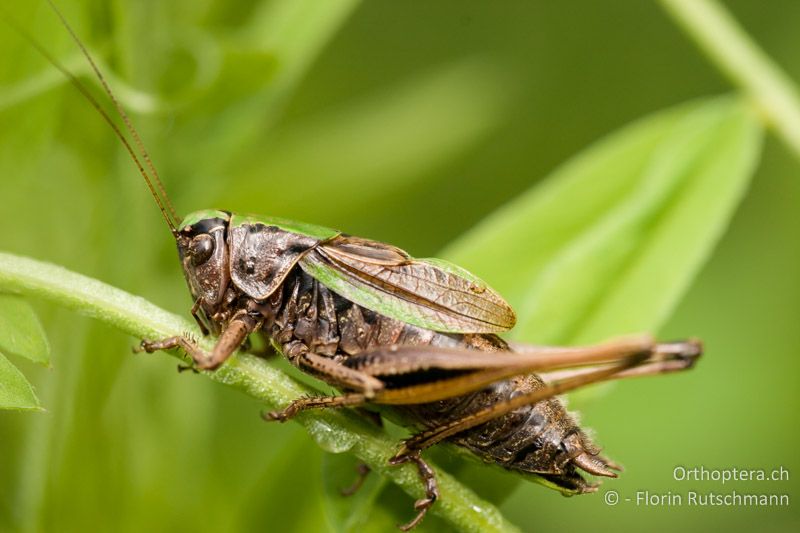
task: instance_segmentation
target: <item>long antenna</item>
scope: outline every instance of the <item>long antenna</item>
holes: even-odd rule
[[[77,77],[62,65],[43,48],[36,39],[23,28],[3,9],[7,23],[33,46],[43,57],[65,75],[75,87],[100,114],[109,125],[127,150],[139,172],[144,179],[149,189],[173,235],[177,233],[178,218],[155,168],[138,134],[121,105],[114,95],[102,74],[86,48],[77,36],[62,14],[51,0],[47,0],[49,5],[54,11],[77,45],[95,73],[106,93],[114,104],[116,108],[138,148],[142,157],[153,176],[152,180],[130,143],[117,125],[105,110]],[[153,180],[157,183],[158,193],[153,184]]]
[[[78,37],[64,16],[52,0],[47,1],[81,51],[99,80],[103,88],[117,110],[134,140],[153,177],[160,192],[173,219],[177,221],[177,216],[174,208],[171,203],[154,165],[137,131],[133,126],[126,112],[113,93],[100,70],[84,45]]]

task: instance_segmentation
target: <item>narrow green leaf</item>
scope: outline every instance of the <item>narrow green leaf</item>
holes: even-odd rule
[[[43,329],[35,313],[28,303],[16,296],[0,294],[0,348],[6,353],[25,358],[43,365],[48,365],[50,358],[50,348]]]
[[[545,343],[591,342],[626,332],[657,329],[669,315],[725,229],[749,181],[760,152],[761,131],[750,109],[739,99],[719,98],[693,103],[662,112],[622,130],[568,162],[549,179],[493,215],[446,250],[444,256],[471,269],[495,286],[519,311],[518,327],[512,332],[516,338]]]
[[[37,410],[41,409],[38,399],[35,394],[32,387],[19,370],[13,365],[0,353],[0,409]]]
[[[577,325],[573,342],[588,342],[623,331],[655,330],[665,322],[725,231],[750,182],[760,155],[762,131],[754,114],[737,100],[730,106],[707,110],[716,115],[709,128],[694,136],[694,140],[704,146],[701,153],[695,154],[693,160],[687,162],[678,190],[644,218],[638,229],[640,233],[634,252],[618,265],[622,268],[610,277],[609,290],[597,295],[596,302],[587,302],[594,309]]]

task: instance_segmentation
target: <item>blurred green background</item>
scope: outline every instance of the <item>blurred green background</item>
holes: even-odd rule
[[[657,5],[633,0],[614,2],[293,2],[151,1],[63,2],[58,5],[102,63],[123,103],[129,108],[180,212],[212,206],[295,218],[394,243],[417,256],[431,256],[497,208],[522,193],[587,144],[643,115],[701,96],[733,90]],[[36,304],[53,350],[52,369],[14,360],[34,384],[46,413],[0,412],[0,531],[336,530],[325,495],[324,454],[299,426],[260,424],[256,402],[200,377],[176,373],[170,357],[129,355],[135,340],[55,306]],[[800,171],[796,158],[769,135],[749,191],[725,235],[660,336],[667,338],[698,336],[705,340],[708,354],[690,374],[623,383],[591,401],[573,402],[608,453],[627,467],[620,479],[606,482],[598,495],[566,499],[533,483],[521,483],[500,507],[524,532],[571,529],[662,530],[798,530],[798,507],[638,507],[632,503],[606,506],[602,491],[614,488],[624,499],[643,489],[653,492],[704,490],[797,494],[800,318]],[[67,83],[14,33],[3,27],[0,40],[0,207],[5,223],[0,249],[56,263],[142,296],[173,312],[188,314],[190,304],[172,242],[139,177],[106,126]],[[796,55],[800,4],[789,0],[764,3],[742,0],[725,3],[768,53],[800,80],[800,56]],[[45,5],[9,6],[15,18],[75,72],[86,72],[74,46]],[[791,479],[778,482],[694,483],[672,479],[674,466],[717,468],[787,468]],[[390,487],[377,503],[410,511],[410,499]]]

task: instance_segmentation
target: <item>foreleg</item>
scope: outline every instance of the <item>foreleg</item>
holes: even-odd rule
[[[211,353],[207,353],[198,346],[195,341],[186,335],[171,337],[156,341],[142,340],[138,350],[150,353],[160,350],[166,350],[180,348],[192,358],[196,368],[203,370],[214,370],[227,360],[243,343],[247,337],[256,328],[256,322],[246,314],[240,314],[231,319],[217,341]]]

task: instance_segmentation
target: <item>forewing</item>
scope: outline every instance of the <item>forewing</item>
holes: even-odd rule
[[[438,259],[413,259],[400,249],[372,241],[342,236],[321,244],[301,259],[300,266],[309,274],[342,296],[368,309],[422,327],[437,331],[457,333],[489,333],[506,331],[515,325],[515,315],[510,306],[493,290],[481,280],[459,267]]]

